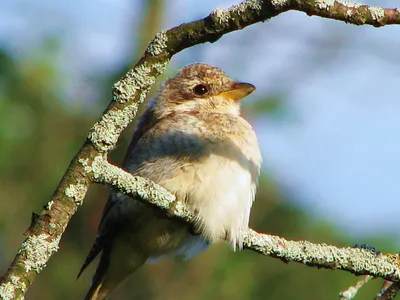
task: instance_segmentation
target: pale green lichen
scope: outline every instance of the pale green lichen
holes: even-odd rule
[[[346,11],[346,16],[349,17],[351,17],[353,12],[351,11],[353,10],[349,9]]]
[[[364,4],[360,3],[346,0],[337,0],[338,3],[343,5],[349,8],[358,8],[362,6]]]
[[[317,7],[320,9],[328,10],[330,7],[334,5],[335,1],[336,0],[316,0]]]
[[[244,14],[250,10],[260,10],[262,7],[262,1],[260,0],[248,0],[239,4],[231,6],[229,9],[231,12],[236,14],[240,16]]]
[[[139,96],[139,98],[137,102],[138,103],[140,104],[144,102],[148,94],[151,89],[151,86],[154,84],[155,80],[155,76],[154,78],[154,82],[150,85],[141,87],[141,92]],[[167,60],[168,61],[160,62],[152,64],[152,69],[153,69],[158,73],[156,74],[160,74],[164,72],[167,66],[169,61]]]
[[[400,7],[398,7],[397,9],[396,7],[396,12],[400,14]]]
[[[102,116],[101,120],[96,123],[91,129],[89,133],[88,137],[95,146],[99,151],[106,152],[112,150],[115,146],[118,140],[120,134],[127,126],[132,120],[136,113],[138,104],[134,103],[125,107],[121,110],[111,110],[106,113]]]
[[[109,168],[107,160],[102,156],[96,156],[93,160],[92,166],[92,170],[94,179],[104,178],[104,181],[109,182],[114,182],[110,180],[112,179],[110,178],[114,178],[115,175],[112,168]]]
[[[378,20],[384,17],[385,16],[385,12],[383,8],[376,6],[371,6],[368,8],[371,14],[372,19],[377,20]]]
[[[362,6],[364,4],[347,0],[316,0],[317,8],[327,10],[335,4],[335,2],[345,6],[348,8],[358,8]],[[345,13],[349,16],[353,13],[348,11]]]
[[[15,299],[15,292],[16,286],[10,282],[3,283],[5,284],[0,285],[0,299],[5,300],[10,300]]]
[[[243,245],[246,247],[252,247],[256,248],[261,252],[266,255],[269,255],[271,250],[271,245],[274,244],[281,246],[281,244],[279,243],[275,243],[272,236],[260,234],[253,230],[249,228],[243,235]],[[276,247],[279,249],[274,249],[276,253],[282,253],[286,250],[285,249],[284,247]]]
[[[167,66],[169,61],[167,60],[168,61],[159,62],[152,64],[152,68],[155,69],[158,74],[160,74],[164,72]]]
[[[228,22],[231,17],[229,13],[226,9],[216,8],[218,9],[213,10],[210,15],[213,20],[220,25],[222,25]]]
[[[153,39],[149,44],[146,50],[146,52],[153,56],[155,56],[159,55],[165,50],[167,46],[168,38],[166,34],[166,31],[162,31],[158,33],[157,33]]]
[[[143,89],[143,91],[140,95],[138,101],[139,103],[143,103],[144,102],[146,98],[148,93],[150,92],[151,88],[152,87],[148,87],[148,88]]]
[[[53,239],[50,235],[43,233],[37,236],[29,236],[26,240],[22,245],[19,254],[25,255],[24,268],[26,272],[34,271],[38,273],[45,267],[48,260],[53,253],[57,251],[59,247],[60,235]]]
[[[47,205],[47,209],[50,210],[51,210],[52,207],[54,203],[54,201],[52,200],[48,202]]]
[[[66,195],[67,196],[71,198],[75,200],[73,201],[79,205],[81,205],[88,189],[86,185],[81,184],[77,183],[79,184],[70,184],[67,189],[66,187],[65,193]]]
[[[27,289],[26,285],[22,280],[21,282],[20,278],[14,275],[10,276],[11,283],[18,289],[23,293],[25,293]],[[23,300],[23,297],[22,298]]]
[[[89,159],[85,158],[87,159],[80,158],[78,161],[84,168],[85,172],[90,173],[92,170],[90,165],[89,164]]]
[[[88,158],[81,158],[77,161],[82,164],[83,167],[88,166],[89,160]]]
[[[108,184],[113,186],[127,194],[134,193],[138,195],[141,198],[160,207],[161,208],[168,209],[175,200],[175,196],[168,192],[168,191],[149,180],[141,177],[131,175],[131,174],[117,167],[112,165],[102,156],[98,156],[94,158],[92,165],[93,176],[96,182]]]
[[[227,9],[219,8],[216,9],[211,12],[210,16],[217,24],[222,25],[226,24],[232,19],[232,15],[238,14],[236,15],[242,16],[250,10],[261,10],[263,1],[259,0],[248,0],[239,4],[233,5]]]
[[[122,110],[112,109],[105,113],[100,120],[90,130],[88,137],[99,151],[106,152],[114,149],[120,134],[133,119],[136,114],[139,103],[140,104],[144,101],[152,85],[155,83],[155,75],[160,74],[164,71],[167,65],[168,61],[163,61],[152,65],[151,68],[145,63],[128,72],[125,78],[114,85],[115,91],[116,89],[114,100],[119,102],[124,103],[136,96],[136,92],[141,91],[137,102],[124,107]],[[152,70],[156,71],[154,75],[151,75]]]
[[[124,103],[133,98],[134,98],[136,92],[146,87],[153,85],[155,81],[155,77],[150,74],[152,70],[147,63],[144,63],[131,70],[127,73],[124,79],[118,82],[114,85],[114,89],[119,91],[114,98],[114,101],[121,102],[119,103]]]
[[[400,274],[398,263],[398,256],[388,255],[380,255],[368,250],[349,247],[345,248],[339,248],[324,244],[316,244],[306,241],[288,241],[276,236],[271,236],[258,233],[250,228],[244,238],[244,243],[245,247],[255,250],[266,255],[270,255],[277,256],[287,261],[294,261],[308,265],[319,266],[323,266],[333,269],[338,269],[351,270],[356,273],[363,273],[368,272],[372,275],[381,277],[389,275],[396,279],[399,278]]]
[[[243,12],[249,9],[259,10],[263,7],[262,6],[263,1],[259,0],[248,0],[236,6],[238,6],[237,8],[238,10]]]
[[[271,2],[274,7],[277,8],[281,8],[287,5],[290,2],[287,0],[272,0]]]
[[[185,220],[190,222],[195,219],[195,217],[191,209],[181,201],[175,201],[173,204],[173,214],[178,217],[185,219]]]

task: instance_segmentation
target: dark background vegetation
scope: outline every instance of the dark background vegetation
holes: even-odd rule
[[[71,93],[76,98],[87,96],[87,90],[69,91],[65,83],[65,76],[60,69],[59,54],[63,47],[63,37],[48,36],[37,42],[35,47],[23,53],[15,53],[6,47],[0,47],[0,245],[0,271],[4,272],[13,258],[23,239],[22,233],[28,228],[31,212],[39,210],[47,202],[72,158],[82,144],[91,125],[96,121],[111,98],[111,86],[138,58],[153,35],[163,27],[163,13],[166,3],[160,0],[142,2],[141,20],[134,21],[141,26],[132,27],[132,36],[126,37],[132,44],[133,50],[113,72],[91,74],[86,77],[86,82],[91,88],[93,101],[70,101]],[[127,280],[111,299],[300,299],[336,299],[339,292],[355,282],[357,278],[347,273],[313,269],[300,265],[288,264],[247,251],[233,253],[225,244],[221,243],[186,263],[170,259],[146,266]],[[27,299],[81,299],[88,288],[95,263],[76,282],[76,275],[91,246],[108,192],[107,187],[93,186],[81,208],[73,218],[61,241],[59,252],[51,258],[47,267],[37,278],[27,294]],[[308,212],[298,204],[296,192],[279,183],[271,172],[264,169],[252,214],[251,225],[254,229],[298,240],[302,239],[339,245],[351,245],[358,241],[323,217]],[[259,95],[254,104],[244,104],[244,115],[253,122],[269,116],[277,123],[289,122],[285,112],[285,94]],[[394,251],[395,240],[377,233],[362,242],[370,242],[382,250],[388,249]],[[112,153],[111,158],[114,163],[120,163],[133,129],[132,125],[121,137],[118,149]],[[380,282],[376,280],[361,291],[359,299],[369,298],[378,291]],[[174,74],[178,65],[171,64],[167,74]]]

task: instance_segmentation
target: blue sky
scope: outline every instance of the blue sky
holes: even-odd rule
[[[280,93],[287,97],[286,104],[291,116],[288,121],[278,122],[272,118],[254,120],[257,133],[261,142],[265,168],[272,172],[280,182],[294,193],[298,193],[304,207],[315,212],[319,218],[331,220],[356,237],[379,232],[396,232],[400,227],[400,183],[400,96],[400,26],[377,28],[366,26],[357,27],[335,21],[308,16],[299,12],[288,12],[269,21],[226,36],[216,43],[201,45],[178,54],[171,62],[176,68],[196,60],[219,66],[234,78],[253,83],[258,89],[246,102]],[[0,43],[15,53],[25,53],[38,44],[42,37],[51,34],[61,37],[64,45],[59,61],[72,87],[89,72],[108,72],[130,56],[131,43],[126,40],[140,13],[140,1],[118,0],[98,0],[59,2],[47,0],[33,3],[28,1],[5,1],[0,12]],[[169,0],[165,22],[166,28],[203,17],[216,7],[227,7],[236,1],[221,1]],[[363,2],[369,4],[395,6],[397,1],[376,1]]]

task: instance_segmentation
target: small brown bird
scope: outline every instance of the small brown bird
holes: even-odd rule
[[[198,216],[194,226],[169,217],[159,210],[115,191],[111,193],[100,223],[97,237],[88,256],[81,269],[78,277],[95,257],[102,251],[100,260],[89,291],[85,299],[105,299],[123,280],[146,262],[171,254],[189,258],[207,248],[209,244],[222,240],[228,240],[234,249],[242,247],[243,233],[248,227],[250,211],[255,195],[262,160],[256,135],[249,123],[240,116],[240,100],[256,89],[253,85],[234,81],[220,69],[206,64],[193,64],[185,67],[173,78],[169,79],[160,90],[158,96],[151,102],[140,120],[129,147],[123,166],[127,170],[133,174],[150,179],[175,195],[177,199],[186,203]]]

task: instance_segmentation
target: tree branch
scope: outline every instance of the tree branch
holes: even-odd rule
[[[316,244],[306,241],[288,241],[281,237],[266,234],[258,233],[251,229],[245,233],[244,248],[254,251],[267,256],[278,258],[286,262],[295,262],[304,264],[308,266],[335,270],[338,269],[350,272],[356,275],[371,275],[375,277],[380,277],[392,281],[400,281],[400,262],[399,255],[376,253],[370,250],[366,249],[350,247],[340,248],[324,244]],[[150,180],[141,177],[135,176],[107,162],[105,158],[97,157],[90,168],[88,165],[85,170],[92,172],[96,182],[108,185],[117,189],[123,193],[134,198],[138,198],[145,203],[156,206],[161,209],[166,211],[166,213],[190,223],[195,219],[195,214],[188,209],[180,201],[176,201],[174,196],[164,189]]]
[[[133,119],[139,106],[143,101],[155,80],[165,69],[172,56],[186,48],[202,43],[216,41],[225,34],[271,18],[288,10],[297,10],[305,13],[338,20],[357,25],[365,24],[380,26],[400,23],[400,9],[386,9],[364,5],[346,0],[337,1],[329,0],[247,0],[228,9],[216,9],[203,19],[175,27],[157,34],[138,63],[119,81],[113,86],[113,99],[98,122],[90,130],[88,138],[67,169],[51,199],[39,214],[33,214],[31,224],[26,233],[27,237],[23,243],[10,267],[0,282],[0,299],[22,299],[24,294],[38,273],[45,267],[48,260],[57,250],[60,239],[70,219],[83,201],[89,187],[94,182],[99,181],[100,177],[95,177],[95,172],[87,170],[95,165],[101,157],[103,165],[107,157],[107,153],[115,148],[120,134]],[[368,251],[357,249],[343,249],[338,252],[334,252],[335,247],[311,244],[304,242],[289,242],[281,238],[257,234],[250,230],[247,240],[246,247],[268,255],[291,261],[296,261],[320,267],[337,268],[351,271],[358,274],[369,274],[392,280],[399,280],[395,256],[383,256],[374,258]],[[133,179],[129,176],[129,180],[137,183],[129,193],[135,193],[146,200],[159,199],[167,200],[169,210],[174,199],[153,183],[140,178]],[[343,261],[342,254],[347,259],[356,254],[365,261],[354,261],[356,268],[351,268],[349,262]],[[178,216],[180,212],[179,205],[175,205],[173,213]],[[291,255],[294,253],[304,253],[303,258]],[[310,255],[312,249],[321,251],[313,252],[316,257]],[[110,183],[105,178],[103,183]]]

